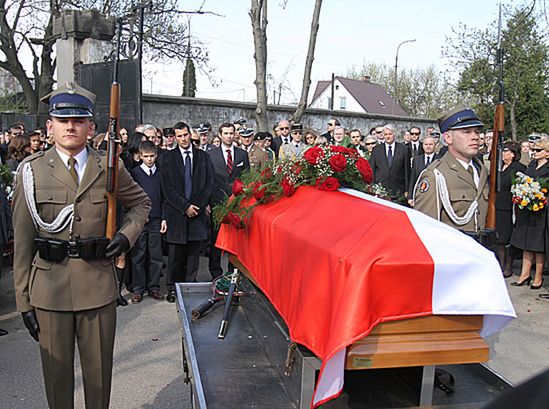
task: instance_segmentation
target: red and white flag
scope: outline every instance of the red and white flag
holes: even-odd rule
[[[323,361],[312,404],[316,406],[338,396],[342,390],[346,347],[367,335],[377,323],[430,315],[484,315],[484,326],[481,335],[486,336],[500,329],[516,316],[498,264],[492,253],[464,234],[421,213],[363,193],[348,189],[332,192],[321,191],[313,187],[302,187],[290,198],[285,197],[273,203],[256,207],[246,229],[238,230],[228,225],[222,226],[216,245],[237,256],[286,322],[293,341],[305,346]]]

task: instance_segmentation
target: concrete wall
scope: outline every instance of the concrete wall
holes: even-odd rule
[[[179,121],[184,121],[193,126],[203,121],[211,122],[213,129],[225,121],[232,122],[241,117],[247,118],[247,125],[255,128],[254,114],[255,110],[255,103],[250,103],[182,97],[154,95],[143,95],[143,119],[145,123],[150,123],[158,127],[168,127]],[[399,132],[399,137],[413,125],[420,127],[423,132],[427,126],[436,126],[436,120],[430,119],[376,115],[320,109],[308,109],[301,121],[305,127],[312,128],[322,133],[325,132],[327,121],[334,116],[348,129],[357,128],[366,134],[372,127],[390,123],[395,124]],[[295,107],[279,105],[268,105],[268,112],[269,123],[273,124],[282,119],[286,119],[293,114]]]
[[[193,126],[203,121],[207,121],[211,123],[214,130],[225,121],[232,122],[238,118],[243,117],[248,120],[247,125],[255,128],[254,114],[255,110],[255,103],[250,103],[182,97],[151,95],[145,94],[143,98],[143,117],[144,123],[150,123],[161,128],[170,126],[179,121],[184,121]],[[435,120],[428,119],[392,116],[372,115],[368,114],[325,110],[326,109],[308,109],[303,117],[302,122],[306,128],[311,128],[323,133],[326,128],[326,124],[334,115],[346,129],[359,128],[364,134],[372,127],[389,123],[395,124],[401,138],[403,132],[413,125],[418,126],[423,130],[428,126],[436,126]],[[37,121],[36,116],[20,114],[0,114],[0,127],[5,128],[13,122],[22,121],[31,129],[39,122],[42,126],[45,121]],[[295,107],[279,105],[268,105],[268,112],[269,123],[273,124],[282,119],[286,119],[293,114]],[[127,125],[120,123],[123,127]]]

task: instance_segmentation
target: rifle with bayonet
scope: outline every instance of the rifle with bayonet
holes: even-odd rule
[[[106,236],[111,242],[116,235],[117,203],[117,179],[119,156],[119,136],[120,98],[120,85],[118,81],[118,70],[120,55],[120,42],[122,27],[122,19],[117,19],[117,31],[116,52],[113,69],[113,79],[111,87],[109,117],[109,122],[107,144],[107,173],[106,177],[107,207]],[[120,277],[118,271],[124,271],[116,267],[119,294],[117,301],[117,305],[127,305],[127,301],[123,297],[121,293],[123,277]]]
[[[499,94],[494,116],[493,137],[490,155],[490,185],[486,223],[486,228],[487,232],[491,233],[491,240],[487,243],[482,243],[487,247],[493,250],[495,249],[495,243],[496,211],[495,206],[496,196],[500,189],[500,176],[502,169],[502,159],[503,141],[505,130],[504,88],[503,79],[503,51],[501,43],[501,4],[500,2],[499,11],[498,36],[497,54],[498,82]]]

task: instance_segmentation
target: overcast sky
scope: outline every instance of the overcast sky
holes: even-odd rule
[[[344,74],[353,66],[360,67],[364,61],[375,61],[394,66],[396,50],[399,43],[409,39],[417,39],[412,43],[404,44],[399,51],[399,68],[411,68],[424,67],[434,64],[442,70],[446,67],[440,51],[447,37],[461,22],[473,27],[484,28],[497,17],[499,1],[495,0],[462,0],[458,1],[438,0],[390,0],[382,1],[360,0],[323,0],[311,85],[313,91],[317,81],[330,79],[331,73]],[[255,101],[253,45],[252,29],[248,13],[250,0],[207,0],[204,8],[224,16],[202,15],[193,16],[191,22],[193,34],[207,45],[210,58],[210,66],[215,69],[213,77],[219,85],[213,88],[206,77],[198,74],[197,97],[246,101]],[[288,0],[285,9],[281,6],[282,0],[270,0],[268,12],[268,71],[277,83],[281,80],[284,72],[288,71],[288,82],[294,94],[283,94],[283,102],[290,102],[299,98],[310,29],[314,0]],[[171,95],[181,95],[183,64],[177,64],[149,67],[143,86],[144,92]],[[189,9],[202,1],[182,1],[182,8]]]

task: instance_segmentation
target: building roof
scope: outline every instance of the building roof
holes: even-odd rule
[[[340,82],[362,107],[367,113],[378,114],[392,114],[393,99],[381,85],[370,82],[369,79],[359,80],[336,76],[335,79]],[[315,101],[330,85],[332,81],[318,81],[312,100]],[[394,114],[398,116],[409,116],[398,103],[395,103],[395,110]]]

